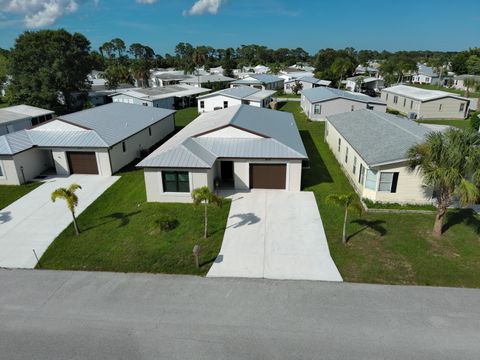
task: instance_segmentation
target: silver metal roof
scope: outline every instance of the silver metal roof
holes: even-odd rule
[[[293,117],[290,113],[245,105],[238,105],[221,110],[204,113],[197,118],[164,144],[139,163],[138,167],[164,167],[211,168],[216,158],[258,158],[307,159],[308,157]],[[228,126],[232,126],[259,136],[252,138],[230,138],[202,137],[203,134],[223,128]]]
[[[408,149],[415,144],[422,143],[426,137],[432,130],[420,124],[402,117],[366,109],[327,116],[327,120],[355,150],[368,165],[373,167],[379,164],[390,163],[406,159]]]
[[[275,75],[263,74],[253,74],[248,76],[248,78],[243,79],[232,82],[233,84],[252,83],[261,83],[265,84],[277,82],[285,80]]]
[[[236,80],[233,78],[224,76],[220,74],[211,74],[209,75],[202,75],[198,76],[192,75],[188,78],[181,80],[180,83],[185,83],[190,84],[192,83],[199,84],[211,82],[230,82]]]
[[[423,102],[428,101],[449,97],[468,101],[469,99],[461,96],[457,94],[438,90],[432,90],[403,85],[398,85],[382,89],[382,92],[385,92],[399,95],[413,99]]]
[[[27,119],[34,117],[53,114],[53,111],[31,106],[27,105],[17,105],[13,106],[7,107],[0,109],[0,123],[7,123]]]
[[[259,101],[272,95],[276,92],[272,90],[264,90],[247,86],[238,86],[240,87],[229,88],[217,91],[213,93],[207,94],[199,97],[199,99],[207,98],[219,95],[225,96],[237,99],[244,100]]]
[[[170,85],[161,87],[149,88],[139,88],[123,90],[119,90],[116,94],[112,94],[112,98],[113,97],[120,94],[148,101],[156,100],[174,97],[182,97],[201,94],[206,93],[211,91],[211,89],[204,88],[183,84],[181,85]]]
[[[312,88],[303,90],[300,92],[312,103],[316,103],[339,98],[343,98],[355,101],[366,103],[383,104],[385,105],[386,103],[378,98],[374,98],[364,94],[350,92],[337,89],[333,88],[321,87]]]

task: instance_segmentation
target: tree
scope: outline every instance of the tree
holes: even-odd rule
[[[131,65],[131,72],[133,76],[133,78],[137,80],[137,84],[140,83],[143,88],[148,87],[148,82],[150,75],[150,63],[148,60],[144,59],[138,59],[140,60],[135,60]]]
[[[468,74],[476,75],[480,75],[480,56],[476,55],[471,55],[466,61],[466,65]]]
[[[347,194],[332,194],[328,195],[326,199],[326,203],[333,204],[344,208],[344,219],[342,237],[342,243],[347,244],[346,231],[348,216],[348,211],[353,210],[359,212],[359,214],[362,214],[362,208],[355,193],[351,193]]]
[[[461,207],[475,202],[479,199],[480,193],[478,186],[480,185],[480,134],[476,131],[456,129],[451,128],[445,132],[434,132],[428,135],[424,143],[415,145],[408,150],[409,165],[410,171],[418,171],[422,176],[424,185],[434,190],[436,194],[437,204],[437,210],[433,232],[434,237],[441,238],[447,208],[453,204],[454,197],[458,196]]]
[[[133,84],[133,80],[129,71],[128,67],[124,65],[113,63],[106,68],[103,76],[106,81],[106,85],[108,89],[113,89],[113,90],[117,89],[120,84],[124,83],[128,83]]]
[[[234,60],[232,59],[233,53],[233,48],[229,48],[225,50],[225,53],[224,58],[222,62],[223,71],[223,75],[229,77],[233,77],[234,74],[233,71],[234,70],[236,65]]]
[[[60,30],[43,30],[35,32],[25,32],[17,38],[9,57],[10,65],[10,73],[12,79],[7,92],[8,101],[15,104],[22,103],[52,110],[60,114],[76,110],[77,105],[73,99],[72,93],[89,90],[90,85],[87,80],[87,76],[92,68],[90,52],[90,43],[84,36],[78,33],[71,34],[61,28]]]
[[[7,80],[7,76],[9,75],[8,66],[8,57],[5,55],[0,53],[0,90],[2,90],[2,88]]]
[[[343,77],[352,72],[352,67],[353,69],[355,68],[352,62],[349,58],[344,58],[340,57],[335,59],[331,66],[331,72],[339,79],[338,83],[338,87],[340,88],[342,83]]]
[[[75,195],[76,190],[81,189],[80,185],[73,183],[67,188],[57,188],[51,195],[51,199],[53,203],[58,199],[63,199],[67,202],[67,206],[71,213],[73,218],[73,222],[76,235],[78,236],[80,233],[76,219],[75,212],[75,208],[78,204],[78,198],[76,194]]]
[[[355,87],[354,91],[356,91],[361,92],[363,83],[365,79],[365,77],[363,76],[358,76],[355,80]]]
[[[479,82],[474,78],[472,77],[468,77],[464,79],[463,83],[465,88],[465,92],[464,95],[465,97],[469,97],[470,94],[470,90],[475,88],[479,86]]]
[[[292,91],[296,96],[303,88],[303,84],[301,82],[297,81],[295,81],[292,87]]]
[[[205,186],[200,188],[194,189],[192,192],[192,198],[195,205],[203,203],[204,205],[204,215],[205,219],[204,224],[204,238],[206,239],[208,236],[208,204],[214,204],[217,206],[221,206],[223,202],[222,198],[212,193],[208,187]]]

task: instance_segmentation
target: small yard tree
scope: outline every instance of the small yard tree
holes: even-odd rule
[[[79,235],[80,232],[76,221],[75,208],[78,204],[78,198],[75,192],[77,189],[81,189],[80,185],[73,183],[67,188],[57,188],[51,195],[51,199],[54,203],[58,198],[63,199],[66,201],[68,209],[69,209],[72,215],[76,235]]]
[[[360,215],[362,212],[362,208],[359,202],[355,193],[350,193],[348,194],[332,194],[328,195],[326,199],[326,203],[333,204],[344,208],[344,219],[342,237],[342,243],[347,244],[346,231],[348,216],[348,211],[351,210],[357,211]]]
[[[432,234],[437,238],[441,237],[447,209],[454,201],[457,196],[462,207],[474,203],[479,199],[480,193],[478,186],[480,185],[480,135],[477,131],[456,129],[452,128],[443,133],[437,132],[429,134],[424,143],[416,145],[409,149],[408,154],[410,171],[419,171],[425,185],[434,189],[437,197],[437,211]]]
[[[465,88],[465,92],[464,95],[465,97],[469,97],[470,93],[471,90],[476,88],[480,86],[479,82],[474,78],[472,77],[468,77],[466,78],[465,78],[463,83]]]
[[[204,238],[206,239],[208,236],[208,205],[213,204],[220,207],[223,203],[223,199],[219,196],[218,196],[211,192],[207,186],[206,186],[192,190],[192,198],[195,205],[204,204]]]
[[[301,82],[297,81],[295,81],[292,87],[292,91],[296,96],[303,88],[303,84]]]

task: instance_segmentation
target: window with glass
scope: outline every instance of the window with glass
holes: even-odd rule
[[[346,145],[345,156],[345,163],[349,163],[348,162],[349,149]]]
[[[162,174],[163,184],[163,188],[164,192],[190,192],[189,179],[189,173],[186,171],[163,171]]]
[[[442,105],[444,104],[439,104],[439,111],[442,111]]]
[[[126,152],[126,143],[124,142],[122,142],[122,151],[125,152]]]
[[[0,177],[4,177],[4,173],[2,165],[0,163]]]
[[[365,169],[362,163],[361,165],[360,163],[359,174],[358,180],[361,185],[365,184],[364,183],[364,177]]]
[[[339,153],[341,150],[341,140],[339,137],[338,142],[338,149],[337,149]]]
[[[204,109],[205,106],[204,101],[200,101],[200,108],[203,109]]]
[[[351,111],[353,112],[355,109],[354,105],[351,105]]]
[[[395,193],[396,191],[398,181],[398,177],[399,173],[397,172],[380,172],[379,186],[378,190],[382,192],[388,192]]]
[[[460,106],[459,111],[462,112],[464,111],[465,105],[463,102],[461,105],[460,103]]]
[[[354,157],[353,162],[353,166],[352,171],[355,176],[357,164],[357,159],[358,158]]]
[[[404,98],[403,107],[407,106],[406,105],[406,98]]]
[[[377,176],[377,172],[369,169],[367,171],[365,183],[365,187],[368,189],[375,190],[376,188]]]
[[[148,129],[149,136],[152,136],[152,131],[150,126]]]
[[[224,101],[223,103],[223,107],[226,108],[228,108],[228,101]]]
[[[394,104],[397,104],[398,102],[398,96],[394,96],[393,101]]]
[[[321,114],[321,104],[314,104],[314,114]]]
[[[413,100],[411,100],[410,105],[410,109],[414,108],[413,107]]]

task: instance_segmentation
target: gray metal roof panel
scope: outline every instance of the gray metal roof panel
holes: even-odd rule
[[[237,99],[242,99],[246,97],[261,91],[261,89],[254,88],[249,86],[238,86],[240,87],[229,88],[217,91],[209,94],[203,95],[198,97],[199,99],[213,97],[211,96],[221,95],[226,96]]]
[[[370,167],[376,164],[393,162],[405,159],[409,148],[414,145],[422,142],[425,138],[432,130],[420,124],[408,119],[393,115],[370,110],[362,109],[357,111],[338,114],[327,117],[327,121],[336,129],[355,150]]]
[[[40,130],[32,130],[27,132],[33,144],[39,147],[82,147],[101,148],[108,147],[108,144],[94,131],[88,130],[70,131],[72,130],[52,131],[43,131],[38,128]]]
[[[343,98],[355,101],[366,103],[387,104],[378,98],[374,98],[363,94],[358,93],[354,93],[333,88],[321,87],[317,87],[315,88],[306,89],[301,92],[311,103],[316,103],[338,98]]]
[[[28,119],[32,117],[30,116],[17,113],[11,112],[5,109],[0,109],[0,123],[6,123],[13,122],[25,119]]]

